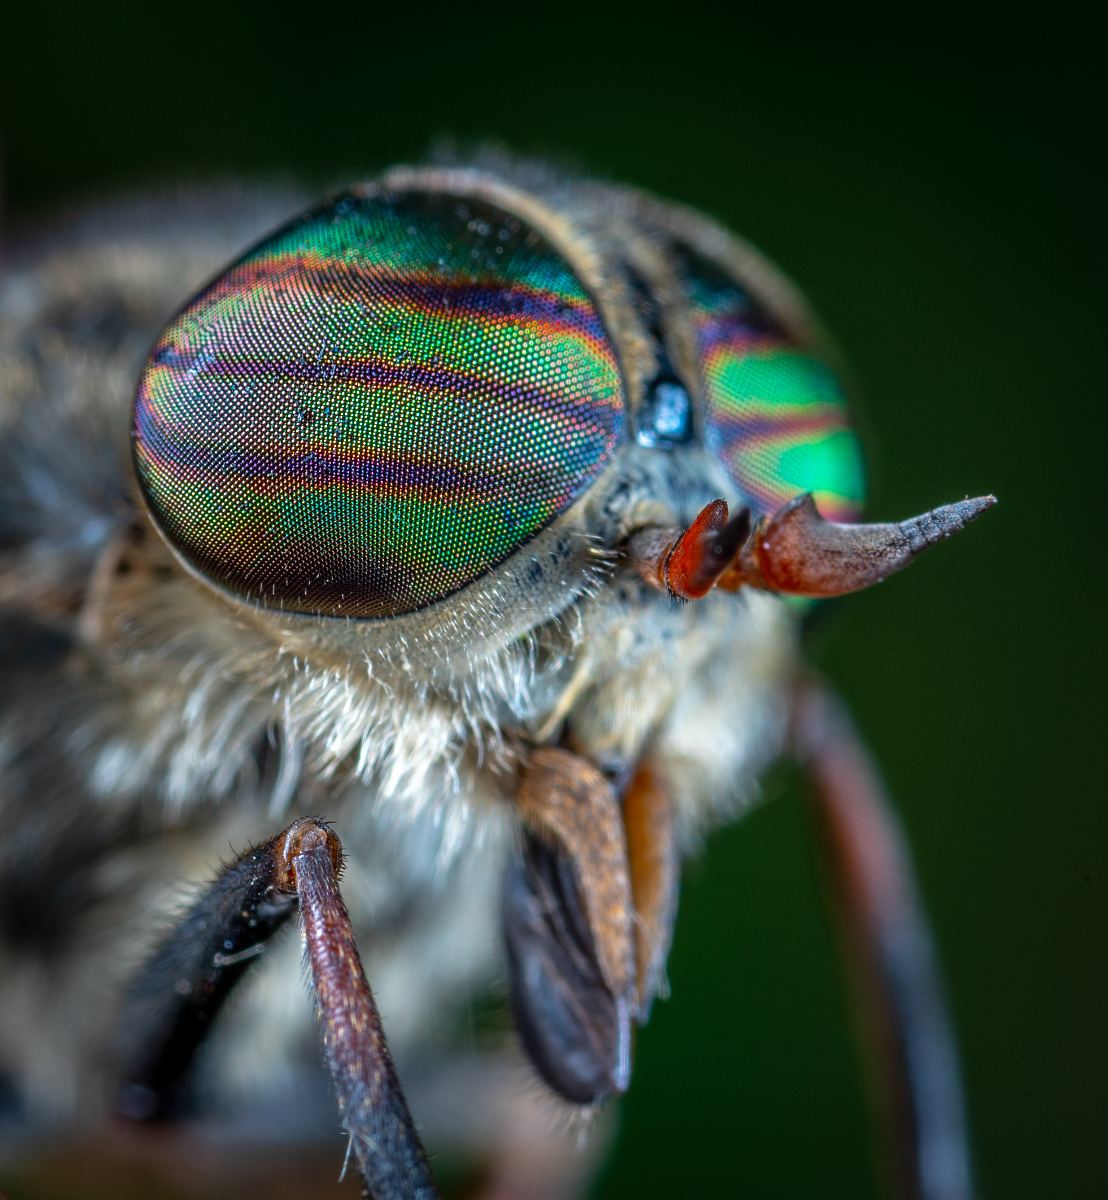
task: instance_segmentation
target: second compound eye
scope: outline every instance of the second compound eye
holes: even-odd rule
[[[800,493],[811,492],[823,516],[830,520],[849,521],[858,517],[865,489],[861,456],[840,383],[828,366],[802,346],[741,282],[715,263],[685,247],[680,256],[704,387],[706,445],[725,467],[739,490],[740,499],[758,516],[771,514]]]
[[[163,532],[186,561],[212,582],[248,600],[295,612],[370,618],[396,616],[426,607],[467,585],[523,545],[584,492],[609,460],[624,431],[624,398],[614,351],[593,300],[563,255],[526,222],[482,200],[416,191],[346,196],[287,225],[240,259],[185,308],[160,337],[140,380],[132,426],[136,467],[145,499]]]

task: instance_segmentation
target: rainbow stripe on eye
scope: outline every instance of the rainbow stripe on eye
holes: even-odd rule
[[[748,294],[717,267],[689,253],[683,254],[691,308],[703,373],[706,403],[705,439],[709,449],[724,463],[746,502],[756,514],[770,514],[801,492],[812,492],[823,517],[846,522],[859,516],[865,489],[861,456],[838,381],[825,365],[797,348],[778,323],[756,305]]]
[[[598,311],[565,260],[529,226],[491,205],[437,194],[408,193],[371,197],[347,196],[288,225],[241,259],[196,298],[163,333],[141,377],[134,412],[134,457],[144,494],[159,525],[187,561],[228,590],[272,607],[329,615],[384,618],[423,608],[459,590],[511,554],[568,507],[601,472],[624,433],[624,400],[618,367]]]

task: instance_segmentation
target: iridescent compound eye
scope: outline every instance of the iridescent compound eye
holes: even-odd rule
[[[134,452],[141,487],[157,524],[187,563],[230,593],[273,607],[297,612],[370,618],[395,616],[426,607],[463,588],[528,541],[589,487],[623,436],[624,402],[619,370],[597,308],[563,255],[528,224],[484,200],[414,191],[346,196],[293,222],[245,255],[196,298],[163,333],[141,377],[134,414]]]
[[[800,348],[778,320],[722,269],[687,249],[681,256],[701,366],[705,397],[705,440],[709,449],[725,464],[745,503],[756,515],[772,513],[800,493],[811,492],[822,515],[829,520],[848,521],[859,514],[864,493],[863,463],[838,380],[827,366]]]

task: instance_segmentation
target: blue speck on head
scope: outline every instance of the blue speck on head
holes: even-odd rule
[[[675,380],[663,380],[656,383],[650,390],[644,401],[639,416],[637,439],[643,446],[658,447],[687,442],[692,434],[692,407],[688,393],[681,383]]]

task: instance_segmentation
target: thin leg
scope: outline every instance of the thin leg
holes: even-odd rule
[[[343,854],[337,838],[324,822],[306,817],[291,824],[281,835],[237,858],[199,898],[153,956],[132,989],[120,1040],[123,1081],[118,1106],[122,1115],[143,1121],[172,1112],[177,1090],[204,1035],[238,979],[298,903],[326,1057],[367,1194],[373,1200],[432,1200],[438,1193],[395,1072],[338,886]]]
[[[877,1100],[886,1132],[886,1166],[890,1176],[890,1194],[901,1200],[970,1200],[972,1184],[957,1060],[930,938],[901,832],[872,762],[842,705],[817,686],[804,686],[798,695],[794,724],[796,752],[814,783],[815,808],[824,836],[875,1080]]]
[[[377,1007],[365,977],[349,918],[337,884],[343,855],[336,835],[320,822],[306,818],[288,828],[282,851],[288,874],[282,882],[285,887],[295,886],[299,898],[302,926],[316,997],[325,1055],[337,1091],[339,1104],[371,1200],[434,1200],[439,1194],[391,1061]]]
[[[116,1099],[116,1109],[123,1117],[140,1122],[174,1117],[182,1107],[181,1085],[200,1045],[231,991],[295,908],[296,898],[277,889],[280,864],[277,853],[283,834],[269,842],[246,852],[233,862],[199,896],[147,962],[125,996],[117,1046],[121,1082]]]

